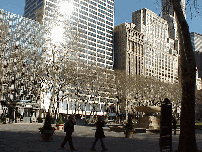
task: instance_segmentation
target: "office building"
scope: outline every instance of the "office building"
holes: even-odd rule
[[[14,49],[16,45],[20,47],[20,51],[21,50],[25,51],[22,53],[43,53],[39,56],[43,58],[44,63],[35,62],[35,65],[31,64],[28,66],[32,66],[31,70],[34,71],[39,68],[48,64],[52,64],[52,62],[46,62],[45,58],[47,58],[44,53],[44,49],[50,49],[46,42],[48,41],[47,35],[48,28],[39,22],[34,20],[30,19],[8,12],[1,10],[1,25],[3,24],[8,25],[9,34],[5,32],[6,26],[1,26],[0,34],[6,36],[5,40],[9,41],[5,46],[6,42],[1,44],[1,47],[6,49],[14,53],[18,52]],[[84,90],[80,89],[77,93],[79,98],[74,94],[76,88],[68,85],[69,89],[65,90],[57,96],[55,100],[60,100],[60,102],[54,104],[54,111],[58,113],[69,114],[75,113],[80,114],[85,114],[89,115],[92,114],[92,110],[93,108],[98,115],[103,115],[106,109],[107,104],[114,103],[115,99],[111,97],[113,96],[108,94],[112,92],[112,88],[108,91],[110,89],[105,86],[109,85],[106,83],[114,80],[113,76],[109,71],[113,72],[112,68],[108,68],[101,66],[97,65],[100,71],[93,71],[98,75],[100,82],[102,82],[102,86],[95,86],[97,82],[90,84],[85,84],[86,86]],[[40,94],[40,99],[34,96],[34,92],[29,92],[29,89],[34,91],[33,80],[27,80],[25,76],[23,78],[20,74],[23,72],[18,72],[18,75],[12,74],[9,76],[5,76],[5,82],[15,78],[18,80],[10,86],[10,81],[8,85],[4,85],[3,92],[7,90],[12,92],[4,94],[1,99],[3,107],[2,108],[4,113],[8,113],[8,105],[10,104],[7,99],[9,98],[10,101],[16,101],[13,111],[16,107],[16,113],[12,115],[15,117],[17,112],[21,114],[22,116],[27,117],[31,116],[30,109],[37,109],[38,111],[34,112],[32,120],[40,116],[43,118],[48,111],[51,98],[51,89],[47,86],[48,80],[42,82],[40,81],[36,85],[43,85],[43,87],[41,86],[35,87],[40,89],[42,87],[42,91]],[[17,88],[18,86],[21,93],[21,95],[15,93],[11,91],[13,87]],[[10,58],[11,59],[6,61],[10,63],[16,63]],[[107,56],[107,50],[102,54]],[[32,61],[28,57],[26,61]],[[5,53],[5,51],[1,50],[1,53]],[[36,63],[41,64],[38,67]],[[20,120],[17,117],[16,121]],[[96,91],[97,87],[100,89]],[[99,34],[95,35],[99,37]],[[56,42],[55,45],[59,45]],[[99,54],[97,51],[95,54]],[[19,60],[23,62],[25,60]],[[33,77],[28,77],[31,79]],[[37,102],[36,104],[32,102]],[[13,64],[9,64],[10,66]]]
[[[115,45],[114,52],[114,68],[116,69],[123,70],[125,71],[127,75],[145,75],[145,70],[144,63],[145,65],[144,57],[145,59],[144,52],[144,36],[143,34],[138,32],[135,28],[136,25],[133,23],[123,23],[114,27],[114,47]]]
[[[35,21],[0,9],[0,52],[1,58],[0,62],[1,70],[1,85],[0,100],[2,105],[3,113],[8,113],[8,108],[12,109],[13,120],[18,121],[19,119],[18,114],[28,118],[31,114],[31,110],[33,112],[33,116],[38,117],[39,115],[40,104],[38,99],[39,95],[35,92],[36,88],[40,86],[38,79],[35,79],[36,84],[33,84],[34,78],[37,72],[37,65],[41,64],[43,60],[41,46],[43,46],[44,41],[43,37],[44,33],[44,29],[42,25]],[[36,65],[36,58],[41,59]],[[42,68],[42,66],[39,67]]]
[[[196,90],[202,90],[202,77],[201,79],[198,75],[199,72],[197,66],[196,68]]]
[[[202,34],[196,33],[197,32],[192,32],[190,33],[192,45],[193,47],[193,51],[198,52],[202,52]]]
[[[178,55],[179,57],[178,41],[169,37],[169,26],[167,21],[156,14],[150,10],[145,8],[132,13],[132,21],[136,26],[136,30],[143,34],[144,36],[144,40],[145,44],[144,48],[144,60],[145,60],[144,64],[145,76],[153,76],[157,78],[159,80],[166,82],[174,83],[178,83]]]
[[[107,68],[109,69],[113,69],[113,37],[114,15],[114,0],[64,0],[26,0],[24,16],[38,21],[42,24],[48,27],[46,36],[50,43],[53,43],[54,45],[58,45],[62,43],[64,45],[70,41],[77,41],[79,47],[73,49],[78,52],[79,59],[85,63]]]
[[[202,52],[198,52],[194,51],[195,61],[196,61],[196,65],[198,72],[198,78],[202,78]]]
[[[198,77],[196,78],[202,78],[202,35],[195,32],[191,32],[193,33],[190,33],[191,39],[192,44],[195,58],[197,70],[198,70]]]
[[[178,45],[178,41],[173,39],[169,37],[169,26],[167,21],[156,14],[150,10],[145,8],[132,13],[132,23],[123,23],[114,27],[114,66],[115,70],[120,70],[124,71],[128,75],[136,75],[144,76],[148,78],[152,78],[153,77],[160,81],[172,84],[174,83],[178,83],[178,58],[179,54]],[[152,99],[143,93],[139,98],[136,96],[131,98],[130,94],[125,97],[123,104],[126,108],[126,114],[128,110],[138,115],[132,107],[141,105],[146,106],[154,104],[151,101]],[[138,91],[135,95],[139,95]],[[159,104],[157,101],[155,105]],[[137,80],[137,84],[139,83]]]
[[[69,52],[62,56],[62,57],[79,61],[88,65],[92,65],[98,69],[100,68],[107,69],[113,71],[113,37],[114,15],[114,0],[42,0],[26,0],[25,4],[24,15],[25,17],[33,19],[39,22],[46,27],[46,35],[44,36],[47,40],[44,46],[50,54],[48,55],[51,60],[51,54],[54,47],[61,52],[58,55],[65,52],[62,50],[68,50]],[[76,98],[72,96],[71,98],[66,98],[63,104],[65,108],[59,112],[65,113],[67,109],[71,114],[75,108]],[[102,107],[105,100],[109,100],[105,97],[101,96],[97,96],[96,99],[90,99],[95,95],[88,96],[88,101],[93,102],[93,100],[103,102],[102,105],[98,104]],[[105,72],[99,75],[101,76],[108,77]],[[83,105],[82,101],[79,101],[78,105]],[[83,91],[83,95],[86,95],[87,91]],[[86,108],[88,112],[89,113],[90,108]],[[64,103],[69,103],[66,107]],[[68,102],[71,100],[72,102]]]

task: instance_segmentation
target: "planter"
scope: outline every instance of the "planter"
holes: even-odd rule
[[[4,118],[3,124],[8,124],[9,122],[9,118]]]
[[[42,129],[44,128],[39,128],[40,134],[41,132],[41,136],[43,140],[43,141],[48,142],[52,140],[53,139],[52,136],[55,130],[56,129],[46,130]]]
[[[122,126],[120,127],[110,127],[110,131],[120,132],[124,132],[124,128]]]
[[[129,138],[133,137],[133,131],[128,131],[124,132],[125,134],[125,138]]]
[[[59,124],[56,123],[56,130],[59,130]]]
[[[58,124],[58,127],[57,125],[58,130],[63,130],[64,128],[64,124]]]
[[[146,133],[146,128],[135,128],[135,133]]]

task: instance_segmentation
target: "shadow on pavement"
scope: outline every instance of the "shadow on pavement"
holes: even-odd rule
[[[40,135],[41,134],[36,131],[24,132],[20,131],[16,132],[6,131],[0,131],[0,151],[6,151],[4,152],[11,151],[40,151],[44,152],[53,151],[70,151],[70,149],[68,143],[66,143],[65,148],[66,149],[60,149],[60,146],[65,136],[64,132],[56,132],[53,136],[53,140],[50,142],[43,142]],[[108,133],[105,133],[106,137],[104,140],[105,145],[108,149],[108,151],[115,152],[158,152],[159,150],[159,135],[157,134],[152,134],[148,135],[144,134],[134,134],[133,138],[127,139],[129,138],[121,137],[107,136]],[[91,147],[94,140],[93,133],[94,135],[94,131],[93,130],[91,135],[74,132],[73,135],[73,142],[74,146],[77,150],[75,151],[82,151],[80,152],[90,151],[89,148]],[[174,137],[173,138],[173,150],[176,150],[178,145],[178,137],[180,136],[176,136]],[[99,140],[96,145],[97,152],[102,150],[101,145]],[[198,142],[197,145],[202,144],[202,143],[201,139],[199,144]],[[114,135],[116,134],[115,132]]]

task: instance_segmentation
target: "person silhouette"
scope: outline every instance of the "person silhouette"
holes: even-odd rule
[[[71,150],[75,150],[74,146],[73,145],[72,138],[72,134],[74,131],[74,126],[75,124],[73,115],[70,115],[69,118],[69,120],[67,120],[64,126],[64,132],[66,132],[66,135],[62,144],[61,145],[61,146],[63,149],[65,144],[68,140],[69,144]]]
[[[177,120],[174,118],[176,117],[172,117],[173,128],[174,130],[174,135],[176,135],[176,130],[177,126],[176,128]]]
[[[95,140],[93,143],[92,148],[91,146],[90,150],[95,151],[95,147],[96,143],[98,140],[99,139],[100,139],[101,145],[103,149],[103,151],[109,150],[107,148],[106,149],[103,141],[103,138],[105,138],[104,132],[102,127],[104,127],[106,123],[105,122],[104,120],[103,122],[103,118],[104,117],[100,116],[99,115],[98,120],[96,124]]]

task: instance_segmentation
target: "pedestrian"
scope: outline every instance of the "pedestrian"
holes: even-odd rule
[[[65,144],[68,140],[69,144],[71,150],[75,150],[75,149],[73,145],[72,138],[72,134],[74,131],[74,127],[75,123],[73,115],[70,115],[69,118],[69,120],[67,120],[64,126],[64,132],[66,132],[66,135],[62,144],[61,145],[61,146],[63,149]]]
[[[172,120],[174,132],[174,135],[176,135],[176,126],[177,122],[175,118],[173,116]]]
[[[104,117],[100,116],[99,115],[98,120],[96,124],[95,140],[93,143],[93,144],[90,150],[93,150],[94,152],[96,143],[98,140],[99,139],[100,139],[101,145],[103,149],[103,151],[105,151],[109,149],[105,148],[105,146],[103,142],[103,138],[105,138],[104,132],[102,127],[104,127],[106,123],[105,122],[104,120],[103,122],[103,118]]]

